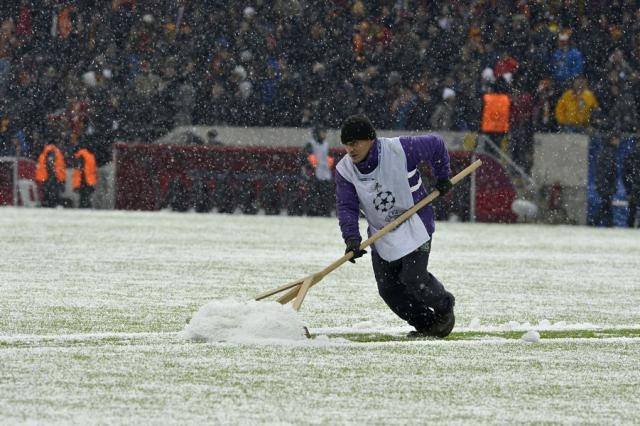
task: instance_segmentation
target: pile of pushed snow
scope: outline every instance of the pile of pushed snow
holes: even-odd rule
[[[306,340],[304,325],[297,312],[287,305],[282,305],[276,302],[220,300],[211,302],[201,307],[193,316],[181,334],[187,339],[196,341],[217,342],[250,343],[269,343]]]

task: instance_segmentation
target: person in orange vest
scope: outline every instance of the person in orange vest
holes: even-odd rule
[[[73,189],[79,194],[80,197],[79,208],[91,208],[91,195],[94,191],[97,181],[97,175],[96,160],[94,154],[81,144],[79,144],[79,148],[74,155],[72,182]]]
[[[509,93],[511,75],[507,74],[498,79],[494,79],[486,88],[486,92],[482,94],[481,132],[488,136],[490,140],[497,144],[496,148],[506,154],[508,141],[508,137],[511,107],[511,101]],[[488,151],[493,152],[492,148],[489,147]]]
[[[509,130],[509,123],[510,101],[509,95],[502,93],[484,93],[483,99],[482,131],[485,133],[507,133]]]
[[[308,187],[306,206],[306,213],[310,216],[330,216],[333,206],[333,176],[334,158],[329,155],[329,145],[326,140],[327,136],[327,132],[323,125],[315,125],[312,130],[310,138],[302,151],[302,169],[303,179],[307,179]]]
[[[42,207],[55,207],[62,204],[61,195],[64,189],[64,184],[66,180],[66,166],[64,156],[62,152],[57,146],[52,143],[47,143],[38,158],[36,166],[35,178],[36,182],[42,184],[43,192],[43,196]]]

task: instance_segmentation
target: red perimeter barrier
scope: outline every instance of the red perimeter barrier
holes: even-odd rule
[[[292,147],[271,147],[133,144],[120,143],[115,146],[116,182],[116,208],[130,210],[156,210],[167,206],[170,193],[177,193],[187,198],[186,204],[193,206],[194,198],[206,193],[211,203],[201,211],[207,211],[216,205],[220,211],[233,211],[237,205],[246,213],[254,213],[261,207],[274,212],[286,209],[293,199],[299,199],[294,192],[305,189],[299,186],[301,173],[299,160],[300,148]],[[479,155],[484,164],[476,173],[476,220],[484,222],[514,222],[516,217],[511,210],[511,204],[515,197],[515,189],[503,166],[491,156]],[[443,219],[450,213],[456,213],[464,219],[464,211],[468,214],[470,179],[465,179],[454,191],[438,202],[440,215]],[[471,161],[471,153],[464,151],[450,151],[451,165],[454,174],[466,167]],[[343,149],[333,149],[331,153],[337,161],[346,153]],[[425,166],[422,171],[426,182],[430,175],[429,167]]]
[[[0,205],[13,205],[14,173],[14,169],[15,157],[0,157]],[[18,179],[23,180],[28,180],[33,182],[33,187],[36,188],[34,180],[35,174],[36,163],[32,160],[24,158],[20,158],[18,162]],[[19,194],[18,205],[23,205],[25,204],[20,197],[20,191]]]

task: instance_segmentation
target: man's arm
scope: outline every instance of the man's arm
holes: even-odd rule
[[[356,240],[360,243],[361,239],[359,228],[359,201],[356,190],[353,184],[348,181],[337,171],[335,172],[336,209],[338,220],[342,235],[344,241]]]
[[[401,137],[400,140],[407,158],[408,172],[415,168],[422,162],[428,162],[431,166],[433,170],[434,176],[437,180],[449,179],[451,171],[450,166],[450,158],[443,138],[437,134],[430,134],[426,135]]]
[[[300,167],[302,175],[305,177],[311,176],[313,173],[313,171],[310,164],[309,165],[308,157],[313,151],[310,143],[307,143],[302,149],[299,154],[297,160]]]

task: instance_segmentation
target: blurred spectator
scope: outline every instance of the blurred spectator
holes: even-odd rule
[[[224,144],[218,139],[218,131],[215,129],[211,129],[207,131],[206,136],[206,143],[212,145],[220,145]]]
[[[617,187],[617,151],[620,141],[620,135],[617,133],[609,133],[602,146],[601,151],[597,159],[595,177],[595,184],[596,190],[600,198],[600,203],[598,211],[594,219],[596,225],[601,225],[607,227],[613,226],[613,214],[612,203]]]
[[[7,114],[2,114],[0,111],[0,156],[14,156],[29,157],[31,149],[27,137],[23,131],[13,129],[9,118]]]
[[[5,96],[5,92],[7,88],[11,74],[12,64],[11,60],[14,52],[13,51],[17,45],[17,40],[14,33],[15,27],[14,23],[12,19],[7,19],[0,22],[0,96]]]
[[[614,44],[610,34],[610,22],[608,16],[602,12],[595,15],[584,14],[580,19],[579,26],[575,30],[572,36],[579,51],[583,53],[584,61],[584,74],[587,79],[594,82],[603,78],[606,71],[606,64],[609,53]]]
[[[0,114],[0,156],[13,156],[9,153],[14,151],[14,147],[11,141],[12,138],[12,134],[9,128],[10,119],[4,114]]]
[[[7,97],[12,100],[8,107],[10,114],[10,118],[13,128],[23,130],[26,136],[37,124],[37,118],[42,115],[42,111],[39,106],[40,96],[39,89],[36,84],[36,77],[30,65],[25,64],[21,66],[13,66],[12,77],[10,81],[10,85],[7,91]]]
[[[103,68],[102,72],[97,72],[97,84],[89,89],[89,101],[86,112],[87,123],[84,133],[79,140],[95,155],[97,166],[101,167],[112,161],[112,147],[115,142],[127,138],[122,127],[126,123],[127,112],[124,108],[125,104],[122,99],[123,95],[118,85],[114,83],[111,68]]]
[[[606,109],[606,119],[609,126],[616,129],[621,132],[628,133],[633,133],[637,131],[639,118],[637,102],[630,89],[626,84],[620,85],[613,83],[609,87],[609,92],[606,97],[610,102]]]
[[[554,112],[554,94],[553,83],[551,79],[542,79],[538,84],[534,94],[533,103],[532,120],[535,132],[548,132],[555,131],[557,127],[556,124]]]
[[[555,108],[555,114],[556,120],[562,131],[573,132],[586,132],[589,130],[591,115],[592,111],[599,106],[598,102],[595,96],[588,86],[585,77],[579,76],[574,80],[571,88],[566,89],[558,101]]]
[[[601,103],[602,113],[610,127],[614,127],[623,132],[631,133],[636,131],[638,127],[638,106],[636,96],[637,88],[639,80],[637,73],[626,59],[624,53],[619,47],[612,51],[608,58],[606,68],[602,70],[602,76],[598,81],[595,88],[598,94],[598,98],[604,99]]]
[[[511,107],[509,117],[510,122],[509,127],[509,146],[511,159],[530,176],[533,163],[534,139],[533,108],[533,97],[521,80],[517,80],[513,87],[513,91],[511,95]]]
[[[616,47],[608,57],[606,69],[607,73],[611,76],[610,80],[623,83],[629,81],[637,81],[638,77],[636,70],[631,65],[628,61],[624,52],[620,47]]]
[[[456,94],[454,90],[448,87],[443,89],[442,96],[442,101],[436,105],[435,109],[430,119],[431,129],[436,130],[452,130],[454,127],[456,107]]]
[[[20,130],[19,130],[11,136],[10,141],[10,145],[11,149],[4,155],[25,157],[29,158],[30,154],[30,146],[28,142],[25,134]]]
[[[629,210],[629,214],[627,223],[629,227],[634,228],[637,216],[637,211],[640,204],[640,143],[636,140],[634,149],[626,156],[623,165],[623,179],[628,201]]]
[[[477,74],[468,75],[465,69],[461,68],[458,71],[458,77],[455,83],[455,91],[459,94],[464,94],[464,96],[456,96],[456,109],[454,129],[464,131],[478,131],[480,121],[482,105],[482,100],[479,91],[479,84],[473,77]]]
[[[511,74],[512,75],[516,73],[520,65],[519,61],[512,56],[505,47],[502,47],[497,55],[496,60],[493,66],[494,74],[496,78],[500,78],[507,74]]]
[[[569,88],[573,80],[584,72],[584,60],[582,54],[579,49],[571,44],[570,37],[570,31],[564,30],[558,34],[558,47],[553,53],[551,65],[552,69],[552,75],[556,86],[562,90]]]
[[[392,83],[396,88],[392,93],[392,99],[389,111],[392,119],[391,127],[395,129],[403,129],[407,128],[410,113],[415,105],[416,99],[415,93],[409,87],[404,87],[400,81],[397,83]]]
[[[175,127],[192,125],[194,114],[196,101],[195,70],[195,64],[192,60],[177,66],[179,70],[173,70],[165,76],[166,86],[163,90],[164,103],[168,108],[166,131]]]
[[[89,101],[86,95],[86,90],[82,87],[78,86],[72,93],[72,95],[68,102],[67,108],[64,114],[64,119],[69,136],[69,143],[74,150],[81,137],[85,132],[88,121],[88,115]],[[74,81],[72,84],[79,84]]]
[[[133,92],[130,99],[131,107],[130,111],[131,127],[135,129],[134,137],[139,140],[148,141],[155,139],[159,135],[164,134],[165,126],[162,122],[166,116],[167,110],[166,106],[160,104],[160,95],[163,82],[161,77],[156,73],[151,63],[145,60],[140,65],[140,73],[135,76],[133,80]],[[156,127],[157,123],[161,125],[161,130]]]
[[[532,87],[543,79],[553,80],[551,73],[551,59],[556,36],[551,30],[550,26],[543,20],[537,21],[532,19],[530,28],[528,32],[528,43],[526,51],[523,53],[521,58],[520,73],[526,81],[528,85]]]

